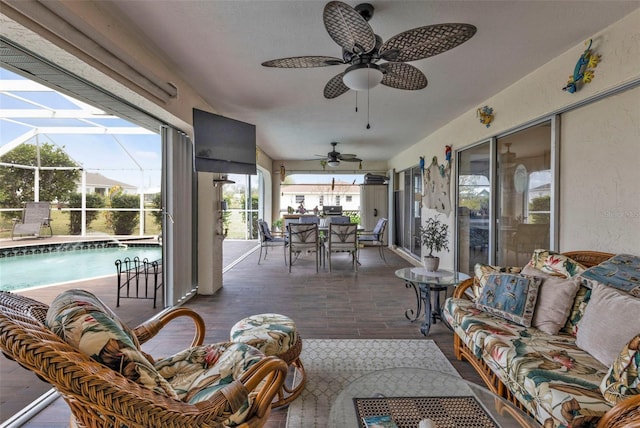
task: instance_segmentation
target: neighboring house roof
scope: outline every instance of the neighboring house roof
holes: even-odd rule
[[[330,184],[295,184],[289,185],[285,184],[281,185],[281,191],[284,193],[308,194],[313,193],[341,193],[358,194],[360,191],[360,185],[355,185],[343,183],[335,183],[334,189],[332,192]]]
[[[86,185],[90,187],[103,187],[110,188],[115,186],[119,186],[124,189],[132,189],[136,190],[137,186],[111,179],[99,173],[86,172]]]

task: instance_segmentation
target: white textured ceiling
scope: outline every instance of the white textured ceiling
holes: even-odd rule
[[[420,140],[462,113],[480,106],[483,101],[559,55],[576,46],[640,6],[639,1],[371,1],[376,11],[370,25],[383,40],[411,28],[439,23],[458,22],[473,24],[479,30],[471,40],[448,52],[412,63],[426,74],[429,84],[424,90],[406,91],[379,86],[370,91],[370,130],[365,129],[367,121],[367,94],[358,93],[359,112],[355,112],[356,98],[353,90],[331,101],[323,98],[323,88],[329,79],[344,70],[346,65],[308,69],[278,69],[261,67],[261,62],[276,58],[305,55],[341,56],[341,50],[326,32],[321,18],[325,1],[207,1],[115,0],[107,2],[131,21],[175,66],[176,70],[221,114],[257,125],[258,144],[271,158],[287,160],[306,159],[330,151],[330,141],[341,141],[340,152],[357,154],[365,160],[386,160]],[[564,85],[566,76],[558,76],[558,90]]]

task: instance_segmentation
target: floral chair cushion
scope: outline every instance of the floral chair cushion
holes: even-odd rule
[[[630,396],[640,394],[640,334],[638,334],[624,347],[612,365],[607,374],[603,379],[601,384],[600,389],[605,399],[609,402],[614,405]]]
[[[595,426],[602,415],[612,407],[600,394],[600,383],[607,370],[605,366],[575,345],[575,338],[569,335],[550,336],[535,328],[521,326],[479,310],[468,300],[451,298],[446,301],[443,314],[456,333],[478,358],[482,358],[519,400],[544,426],[561,428],[583,426]]]
[[[532,321],[540,284],[542,283],[542,278],[515,274],[491,274],[488,279],[476,304],[477,308],[491,313],[524,326],[530,326]]]
[[[180,400],[193,404],[208,400],[218,391],[226,385],[241,378],[244,373],[253,365],[264,358],[264,354],[254,347],[239,343],[220,343],[211,345],[193,347],[156,362],[155,368],[171,385],[176,392]],[[246,400],[235,412],[231,408],[221,416],[219,421],[226,426],[235,426],[244,422],[255,398],[255,393],[251,392]]]
[[[298,335],[295,323],[291,318],[283,315],[271,313],[267,313],[250,316],[239,321],[231,328],[230,335],[231,342],[245,343],[257,348],[266,355],[273,356],[277,356],[285,353],[298,341]]]
[[[62,293],[54,299],[47,313],[46,324],[51,330],[69,344],[84,354],[146,388],[173,398],[178,398],[171,386],[155,369],[145,354],[140,351],[139,344],[136,337],[101,300],[94,295],[84,290],[69,290]]]

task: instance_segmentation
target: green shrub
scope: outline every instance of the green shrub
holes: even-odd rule
[[[98,194],[94,193],[90,193],[86,195],[86,224],[87,230],[93,221],[97,219],[100,212],[88,210],[91,208],[103,208],[105,204],[104,198]],[[82,215],[81,211],[70,211],[69,233],[72,235],[80,235],[82,228]],[[82,208],[82,195],[79,193],[73,193],[70,195],[69,206],[71,208]]]
[[[116,235],[131,235],[137,226],[139,218],[139,211],[111,211],[107,213],[108,223]],[[123,193],[121,189],[112,188],[109,199],[110,201],[110,207],[114,209],[121,208],[139,208],[140,200],[138,196],[134,195],[128,195]]]

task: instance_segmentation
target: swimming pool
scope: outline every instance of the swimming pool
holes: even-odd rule
[[[159,260],[162,256],[160,246],[137,246],[129,245],[125,247],[91,248],[79,249],[60,247],[53,247],[35,252],[24,247],[19,250],[20,255],[0,258],[0,290],[9,291],[30,288],[99,277],[116,274],[115,260],[119,259],[139,257],[142,261],[145,257],[150,261]]]

